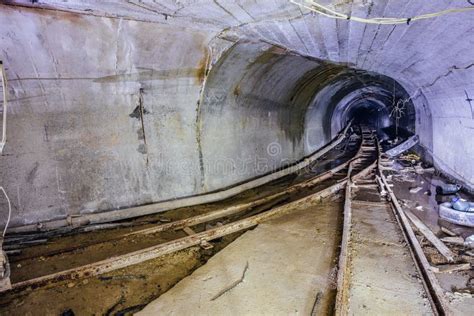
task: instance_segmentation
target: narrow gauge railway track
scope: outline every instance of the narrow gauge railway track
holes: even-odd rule
[[[337,289],[335,308],[335,315],[361,314],[383,314],[388,313],[449,315],[443,292],[429,265],[418,241],[384,174],[381,164],[383,159],[378,141],[367,128],[363,128],[361,148],[364,154],[377,160],[377,167],[361,177],[352,176],[358,170],[357,161],[350,162],[345,190],[343,232],[338,266]]]
[[[28,288],[36,288],[54,284],[58,282],[95,276],[99,275],[134,265],[193,246],[199,245],[204,248],[212,246],[208,242],[224,236],[251,228],[274,216],[288,213],[297,207],[318,203],[344,188],[348,179],[345,175],[352,166],[357,165],[357,171],[353,168],[353,179],[361,177],[369,173],[376,165],[374,159],[367,156],[363,147],[359,147],[357,153],[347,161],[340,164],[328,171],[295,184],[283,190],[249,202],[234,205],[203,214],[126,233],[122,234],[119,238],[147,236],[169,231],[184,231],[188,236],[157,244],[141,249],[68,269],[13,283],[12,290],[16,292]],[[199,224],[214,223],[227,218],[227,223],[196,233],[192,228]],[[65,249],[72,251],[78,248]]]
[[[13,283],[13,292],[21,293],[24,289],[51,286],[63,281],[92,277],[134,265],[194,246],[213,247],[209,242],[224,236],[249,229],[272,217],[289,213],[298,208],[315,204],[345,189],[344,223],[340,257],[338,265],[337,294],[335,305],[336,315],[346,314],[360,307],[360,285],[377,287],[377,284],[364,284],[362,280],[356,278],[364,275],[358,267],[370,270],[370,262],[362,254],[380,250],[386,252],[387,245],[404,253],[410,253],[413,259],[408,255],[403,256],[411,265],[415,263],[417,271],[409,271],[423,281],[421,290],[413,294],[413,304],[404,304],[412,308],[409,312],[418,311],[442,315],[446,314],[442,294],[435,278],[425,263],[426,259],[417,241],[413,241],[410,235],[414,236],[401,209],[397,211],[397,200],[379,167],[381,158],[378,144],[371,131],[362,127],[359,147],[355,155],[330,170],[317,175],[302,174],[299,182],[294,182],[284,189],[274,191],[246,202],[232,205],[167,223],[162,223],[145,228],[139,227],[130,231],[119,230],[112,240],[127,241],[131,238],[153,238],[167,232],[180,232],[188,235],[161,243],[156,242],[150,246],[104,259]],[[364,223],[382,215],[383,219],[383,233],[396,238],[377,242],[377,237],[367,234],[367,239],[373,239],[369,249],[362,249],[357,240],[364,236]],[[83,245],[76,245],[37,256],[53,256],[112,241],[108,239]],[[410,269],[406,261],[400,261],[393,279],[408,280],[402,276],[404,269]],[[391,213],[390,203],[381,198],[379,191],[386,192],[392,202],[395,215]],[[386,278],[385,271],[371,274],[378,280]],[[373,273],[377,266],[384,266],[385,262],[375,261]],[[423,305],[423,297],[425,293],[430,302]],[[213,224],[208,228],[202,229],[205,224]],[[21,260],[35,259],[35,257],[26,257]],[[407,242],[406,246],[402,241],[403,237]],[[220,226],[214,224],[219,222],[224,223]],[[368,298],[374,298],[372,292]],[[427,305],[429,310],[423,310]]]

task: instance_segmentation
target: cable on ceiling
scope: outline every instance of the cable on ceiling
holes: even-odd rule
[[[433,18],[452,13],[458,13],[470,11],[474,10],[474,7],[453,8],[431,13],[416,16],[407,18],[393,18],[387,17],[368,18],[364,18],[353,16],[338,12],[326,6],[320,4],[312,0],[300,0],[302,1],[288,0],[292,3],[327,17],[338,19],[348,20],[371,24],[409,24],[414,21]]]

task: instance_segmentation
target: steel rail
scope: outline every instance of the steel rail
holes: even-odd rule
[[[36,288],[56,283],[62,281],[86,277],[90,277],[113,271],[154,259],[164,255],[168,254],[194,246],[237,232],[251,228],[268,219],[278,215],[278,216],[289,213],[295,209],[305,206],[312,205],[317,202],[336,193],[345,187],[349,179],[345,178],[326,188],[299,199],[246,218],[235,221],[218,227],[164,243],[129,253],[113,257],[93,263],[58,272],[24,281],[19,282],[12,284],[13,291],[19,291],[29,287]],[[351,177],[354,179],[365,176],[376,167],[375,161]],[[362,158],[356,156],[344,164],[355,162]],[[360,149],[356,155],[361,155],[362,151]],[[335,168],[341,170],[341,165]]]

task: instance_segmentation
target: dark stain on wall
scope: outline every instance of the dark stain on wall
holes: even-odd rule
[[[35,162],[34,166],[33,167],[29,172],[26,178],[26,182],[30,184],[33,184],[34,179],[36,178],[39,165],[39,162]]]
[[[195,76],[196,76],[198,85],[203,83],[208,71],[207,66],[208,68],[209,56],[208,51],[205,47],[203,50],[203,56],[199,62],[195,72]]]

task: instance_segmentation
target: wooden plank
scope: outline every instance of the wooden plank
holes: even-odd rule
[[[451,237],[447,237],[441,238],[442,243],[443,242],[455,244],[460,245],[464,245],[464,239],[461,237],[457,236],[453,236]]]
[[[439,226],[441,227],[441,231],[442,231],[446,234],[452,237],[454,237],[458,235],[447,228],[443,226]]]
[[[354,187],[357,188],[378,188],[378,185],[376,184],[355,184]]]
[[[422,233],[425,238],[432,243],[439,252],[450,262],[454,262],[454,254],[440,239],[436,237],[432,231],[409,210],[405,211],[406,216],[410,219],[420,233]]]
[[[470,270],[471,268],[471,264],[469,263],[463,263],[461,264],[448,264],[444,265],[432,266],[432,271],[436,273],[451,273],[457,271],[461,271]]]

